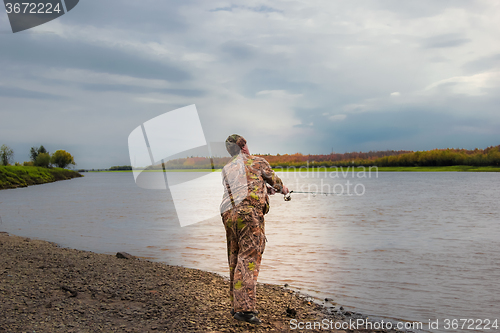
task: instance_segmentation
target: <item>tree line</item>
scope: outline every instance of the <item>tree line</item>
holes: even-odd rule
[[[458,165],[481,166],[500,166],[500,145],[489,147],[485,149],[477,149],[472,150],[462,149],[436,149],[425,151],[385,151],[361,153],[332,154],[330,159],[327,155],[307,155],[295,154],[293,159],[286,155],[282,158],[283,155],[269,156],[262,156],[274,167],[282,167],[319,166],[323,167],[334,166],[347,166],[352,165],[356,166],[399,167],[432,166],[451,166]]]
[[[449,166],[458,165],[481,166],[500,166],[500,145],[498,146],[492,146],[485,149],[477,149],[472,150],[458,149],[436,149],[428,151],[419,151],[396,156],[384,157],[375,160],[373,164],[381,167],[388,166]]]
[[[51,154],[49,153],[43,145],[39,147],[30,147],[30,161],[26,161],[22,164],[15,162],[15,166],[36,166],[48,168],[54,165],[60,168],[65,168],[70,165],[75,165],[74,158],[72,155],[64,150],[58,150]],[[4,144],[0,148],[0,162],[5,166],[11,165],[14,155],[14,151],[9,147]]]
[[[376,157],[393,156],[408,153],[411,151],[400,151],[389,150],[385,151],[353,152],[341,154],[337,153],[316,155],[304,155],[300,153],[292,154],[281,154],[273,155],[267,154],[265,155],[259,154],[254,155],[265,158],[273,167],[286,167],[315,166],[352,165],[352,161],[373,161]],[[210,158],[195,156],[185,158],[181,158],[170,160],[165,163],[165,169],[171,170],[174,169],[213,169],[219,169],[223,167],[230,161],[231,157],[214,157]],[[114,166],[109,170],[131,170],[131,166]],[[159,170],[163,169],[163,165],[155,165],[147,169]]]
[[[391,150],[381,151],[337,153],[316,155],[296,153],[297,154],[255,155],[265,158],[272,167],[301,167],[305,166],[314,167],[347,166],[376,166],[380,167],[393,166],[411,167],[416,166],[448,166],[459,165],[482,166],[500,166],[500,145],[481,149],[468,150],[464,149],[437,149],[426,151],[411,151],[403,150],[397,151]],[[229,162],[230,157],[215,157],[211,158],[190,156],[186,158],[173,159],[165,163],[165,169],[209,169],[213,168],[219,169]],[[116,166],[109,170],[131,170],[132,166]],[[162,164],[147,168],[159,170],[163,169]]]

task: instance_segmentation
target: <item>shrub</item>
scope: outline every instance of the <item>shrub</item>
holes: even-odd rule
[[[50,166],[51,160],[51,158],[49,154],[47,153],[39,153],[34,163],[35,166],[46,167],[46,168]]]

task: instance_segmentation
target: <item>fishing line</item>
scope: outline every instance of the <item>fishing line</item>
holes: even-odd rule
[[[290,201],[291,199],[290,193],[305,194],[313,194],[313,196],[319,195],[323,195],[327,196],[330,195],[334,195],[338,196],[343,195],[343,193],[327,192],[313,192],[297,191],[293,191],[293,190],[288,193],[289,194],[284,195],[284,200],[286,201]]]

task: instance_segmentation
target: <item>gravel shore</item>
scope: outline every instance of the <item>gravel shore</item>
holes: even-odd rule
[[[0,233],[0,332],[241,332],[298,331],[290,329],[290,321],[295,319],[299,322],[316,322],[326,320],[336,322],[360,317],[361,315],[317,305],[306,297],[290,291],[283,287],[267,284],[259,284],[257,291],[257,305],[263,324],[258,326],[236,321],[230,314],[230,305],[228,297],[228,280],[220,275],[208,272],[144,260],[63,248],[53,243]],[[374,332],[370,330],[333,330],[329,332]]]

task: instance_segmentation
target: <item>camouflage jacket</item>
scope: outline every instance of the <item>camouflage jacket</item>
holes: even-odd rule
[[[230,209],[246,206],[252,206],[258,209],[262,209],[265,215],[269,210],[269,200],[266,183],[273,187],[277,192],[281,192],[283,185],[282,180],[276,175],[267,161],[260,157],[240,153],[234,156],[230,162],[223,168],[222,173],[223,185],[225,189],[220,209],[221,214]]]

